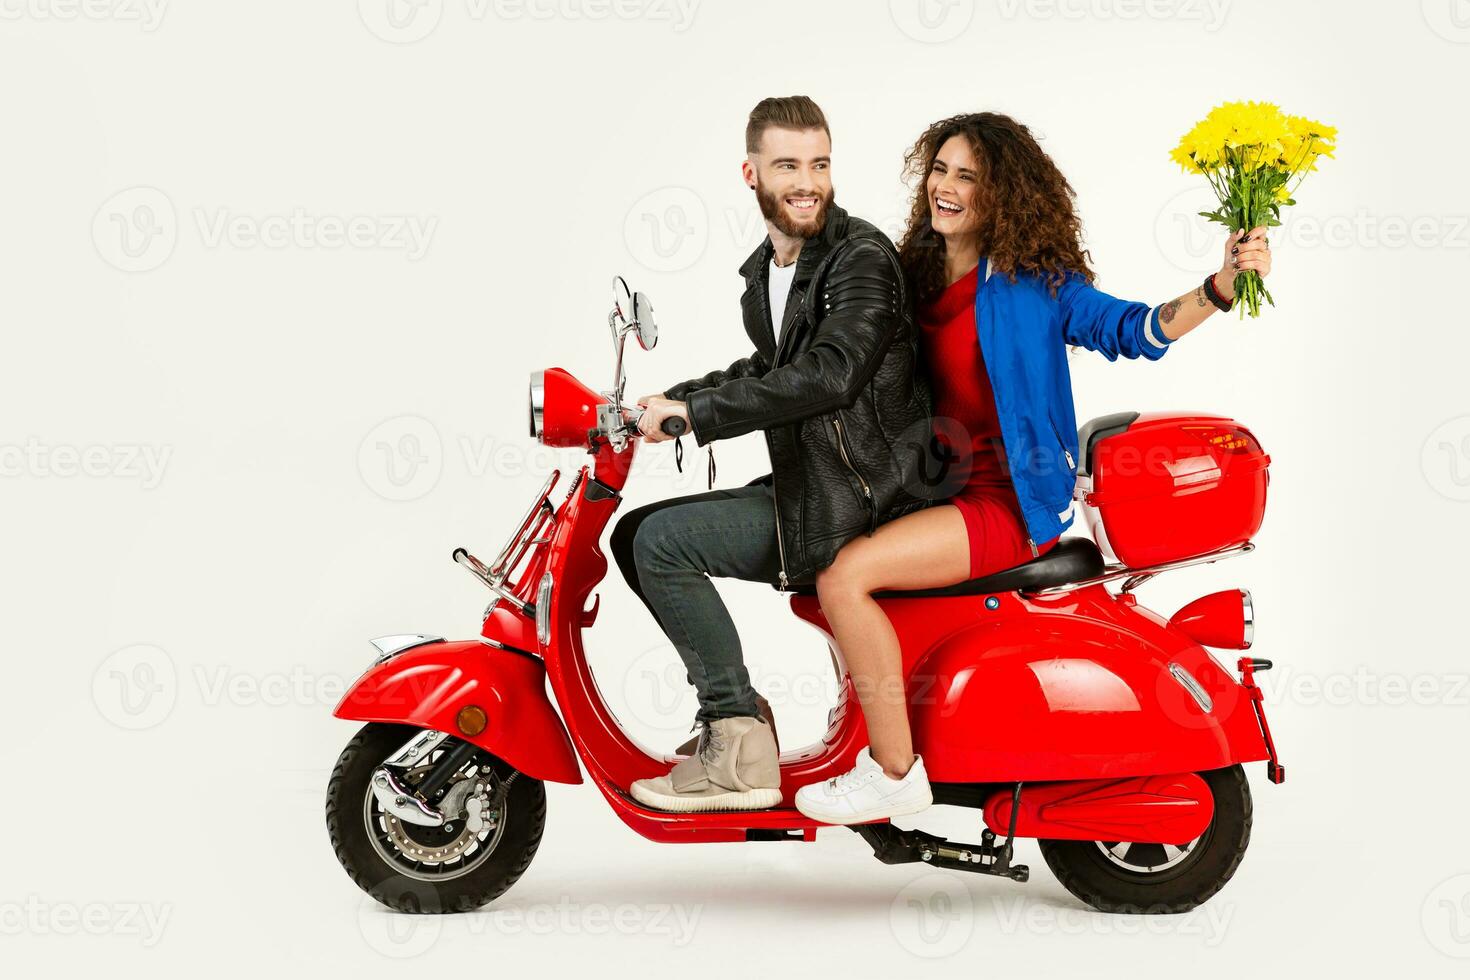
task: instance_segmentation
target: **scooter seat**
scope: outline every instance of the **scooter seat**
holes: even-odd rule
[[[1024,564],[946,587],[915,590],[890,590],[874,593],[874,598],[918,598],[968,596],[1015,591],[1031,591],[1068,584],[1103,574],[1105,562],[1096,545],[1089,539],[1076,536],[1062,537],[1049,552]],[[799,594],[816,595],[815,585],[796,589]]]

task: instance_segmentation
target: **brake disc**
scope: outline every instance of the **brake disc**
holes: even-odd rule
[[[429,864],[445,864],[459,859],[476,843],[493,847],[493,842],[480,839],[487,830],[498,836],[501,812],[489,812],[490,788],[478,777],[460,776],[453,782],[440,807],[447,821],[443,827],[431,827],[409,824],[386,812],[380,813],[384,829],[393,846],[409,859]]]

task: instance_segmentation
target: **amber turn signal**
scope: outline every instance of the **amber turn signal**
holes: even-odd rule
[[[456,724],[462,734],[473,737],[479,735],[485,730],[488,721],[485,711],[477,705],[464,706],[456,715]]]

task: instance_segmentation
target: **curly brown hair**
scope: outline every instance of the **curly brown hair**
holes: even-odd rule
[[[951,137],[962,136],[968,141],[978,161],[977,209],[981,216],[978,234],[981,252],[993,272],[1005,273],[1012,282],[1019,272],[1043,274],[1053,294],[1071,272],[1093,281],[1089,255],[1082,245],[1082,226],[1074,207],[1075,191],[1026,127],[1004,114],[984,112],[955,115],[930,125],[905,154],[905,174],[916,182],[908,223],[899,245],[900,261],[917,300],[922,304],[945,289],[945,240],[933,230],[926,181],[941,148]]]

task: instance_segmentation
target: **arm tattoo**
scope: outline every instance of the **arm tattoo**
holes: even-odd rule
[[[1162,323],[1167,324],[1171,323],[1181,305],[1180,299],[1174,299],[1163,305],[1160,314],[1160,319]]]
[[[1199,286],[1193,292],[1198,306],[1203,307],[1207,305],[1207,299],[1205,295],[1203,286]]]

